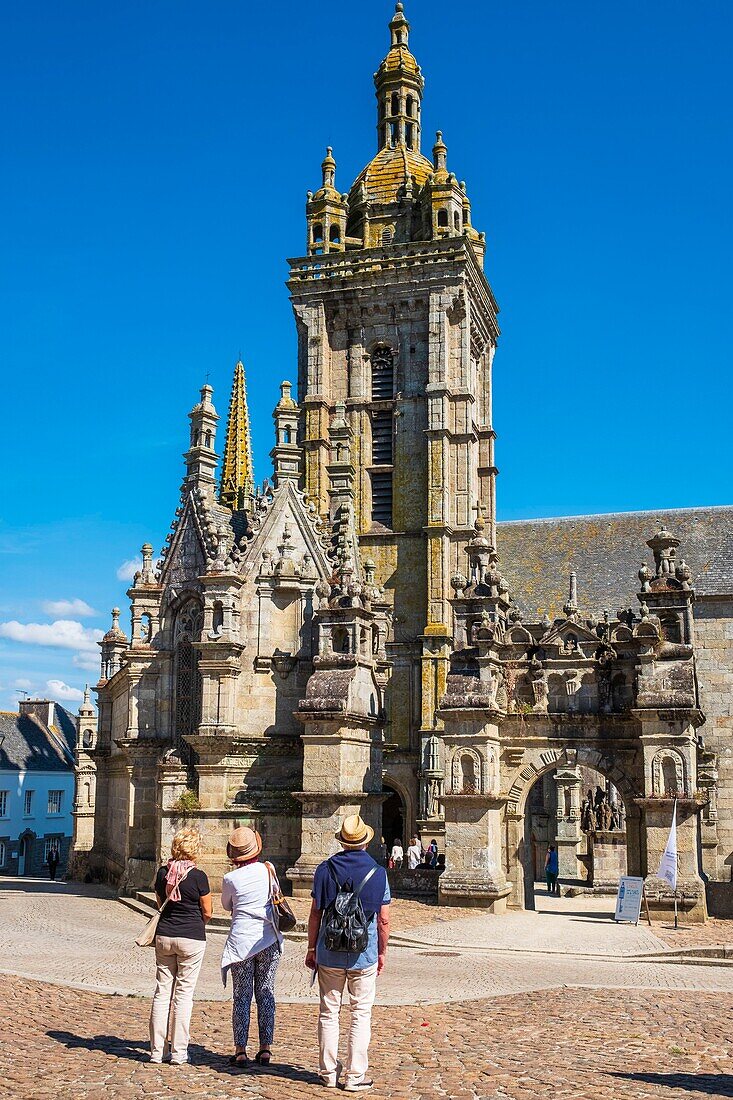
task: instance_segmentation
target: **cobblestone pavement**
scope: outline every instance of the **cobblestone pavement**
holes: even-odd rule
[[[503,918],[475,917],[440,924],[440,936],[449,946],[430,945],[430,925],[419,949],[391,948],[387,970],[378,986],[378,1002],[384,1005],[409,1005],[464,1001],[571,986],[715,991],[733,994],[733,966],[673,966],[650,960],[572,954],[567,950],[554,954],[543,952],[544,931],[535,942],[535,954],[484,951],[478,955],[449,944],[466,942],[466,921],[483,921],[499,929]],[[0,883],[0,970],[20,977],[61,983],[104,992],[150,996],[153,982],[153,951],[132,946],[144,918],[122,906],[103,888],[17,880]],[[315,1001],[303,963],[303,941],[288,941],[278,976],[277,994],[281,1002],[304,1003]],[[223,990],[218,967],[223,940],[222,934],[211,934],[197,994],[203,999],[228,999],[230,992]],[[585,951],[586,922],[558,914],[515,914],[527,921],[556,920],[557,936],[562,939],[564,926],[576,927],[577,952]],[[610,923],[605,918],[598,922],[603,928]],[[476,946],[483,946],[477,934]]]
[[[733,1000],[703,993],[565,990],[512,995],[501,999],[430,1007],[376,1008],[370,1057],[376,1084],[372,1096],[392,1100],[537,1100],[550,1097],[574,1100],[700,1100],[704,1097],[733,1097]],[[239,1071],[226,1064],[231,1038],[228,1006],[220,1002],[198,1002],[194,1009],[190,1066],[151,1066],[146,1060],[148,1002],[135,998],[112,997],[10,978],[3,979],[3,1012],[0,1016],[0,1094],[20,1100],[116,1100],[244,1097],[253,1100],[308,1100],[324,1094],[315,1077],[315,1009],[309,1005],[280,1006],[273,1065],[269,1070]]]

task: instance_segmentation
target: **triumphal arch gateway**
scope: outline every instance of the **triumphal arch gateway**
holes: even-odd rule
[[[225,840],[235,823],[251,823],[263,832],[267,852],[298,893],[309,889],[314,866],[332,849],[339,817],[358,811],[381,832],[383,808],[398,801],[402,833],[436,837],[447,864],[438,884],[442,902],[502,909],[523,904],[529,862],[526,808],[533,785],[549,776],[557,795],[551,832],[570,878],[580,856],[585,771],[592,768],[614,792],[614,819],[592,821],[596,845],[615,829],[625,834],[629,872],[647,876],[651,902],[664,909],[670,896],[655,875],[677,798],[679,827],[679,888],[692,915],[705,915],[705,880],[731,877],[731,508],[497,524],[491,369],[499,336],[497,305],[485,272],[486,238],[474,223],[467,186],[453,170],[440,131],[427,158],[422,123],[424,76],[408,44],[409,24],[399,3],[389,26],[390,46],[375,75],[377,151],[347,191],[338,190],[332,150],[323,159],[321,186],[306,196],[306,252],[290,262],[289,286],[298,338],[297,390],[284,381],[274,412],[273,474],[262,487],[254,483],[243,365],[237,364],[224,432],[207,384],[191,412],[181,497],[159,562],[148,544],[130,590],[131,632],[122,629],[117,609],[102,645],[98,726],[90,705],[81,712],[75,866],[129,889],[147,886],[181,819],[197,823],[206,838],[205,864],[215,880],[226,871]],[[652,403],[638,437],[650,477],[673,478],[679,456]],[[594,440],[572,433],[574,461],[593,461]]]

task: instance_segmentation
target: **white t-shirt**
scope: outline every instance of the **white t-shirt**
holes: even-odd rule
[[[412,870],[417,868],[422,863],[422,848],[419,840],[417,843],[408,847],[407,852],[408,868]]]
[[[261,952],[276,942],[282,942],[282,937],[273,924],[270,897],[270,877],[265,863],[255,862],[232,870],[223,878],[221,900],[223,909],[232,913],[232,921],[224,947],[221,964],[222,979],[226,985],[227,968],[235,962],[243,961]]]
[[[395,843],[392,848],[391,855],[392,860],[397,861],[403,861],[403,850],[401,844]]]

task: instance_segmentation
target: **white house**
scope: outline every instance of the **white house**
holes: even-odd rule
[[[47,856],[53,847],[59,852],[58,876],[62,875],[66,867],[72,836],[72,814],[74,799],[74,749],[76,737],[76,722],[74,716],[58,704],[50,700],[24,699],[19,704],[19,713],[0,711],[0,875],[39,875],[47,873]]]

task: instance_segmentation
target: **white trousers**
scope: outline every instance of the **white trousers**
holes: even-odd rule
[[[376,992],[377,964],[365,970],[350,970],[318,966],[320,1001],[318,1032],[320,1059],[320,1075],[324,1081],[335,1081],[338,1070],[339,1020],[343,992],[346,987],[351,1014],[346,1058],[343,1063],[345,1080],[354,1083],[362,1079],[368,1068],[368,1051],[371,1035],[371,1014]]]
[[[180,1064],[188,1061],[188,1048],[194,992],[206,948],[206,941],[180,937],[170,937],[157,935],[155,943],[156,961],[157,965],[156,986],[150,1017],[150,1037],[151,1057],[152,1061],[161,1061],[164,1055],[166,1040],[170,1042],[171,1063]]]

